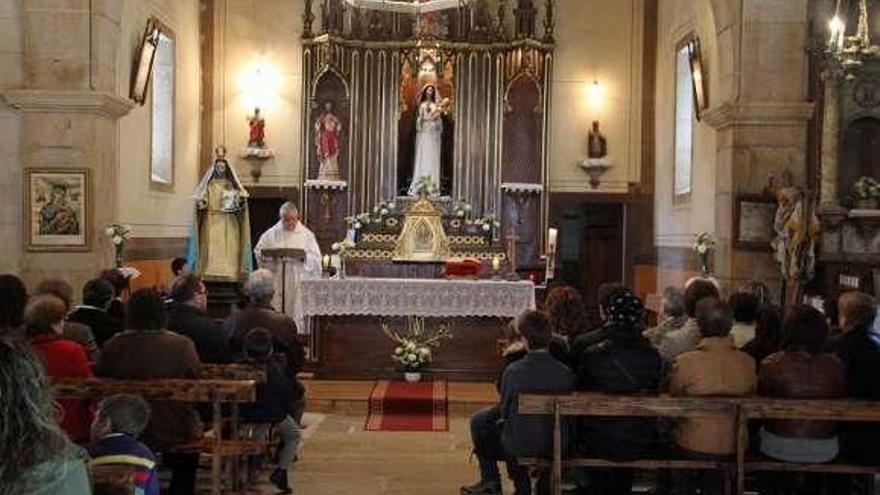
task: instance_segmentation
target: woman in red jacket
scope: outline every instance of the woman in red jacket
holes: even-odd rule
[[[61,335],[64,329],[65,303],[54,295],[40,295],[32,298],[27,304],[24,314],[25,330],[31,345],[42,357],[46,372],[50,378],[89,377],[93,376],[84,349],[76,342],[63,339]],[[92,413],[89,401],[79,400],[58,400],[64,412],[61,422],[62,427],[73,442],[85,442],[89,440]]]

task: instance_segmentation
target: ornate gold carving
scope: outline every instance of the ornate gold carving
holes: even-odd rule
[[[395,246],[393,259],[396,261],[431,262],[445,261],[450,254],[449,242],[444,231],[441,220],[441,213],[426,196],[421,196],[406,212],[403,230]]]

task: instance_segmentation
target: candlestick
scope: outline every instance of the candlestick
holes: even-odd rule
[[[550,253],[555,253],[557,244],[558,232],[557,228],[549,228],[548,235],[548,244],[547,251]]]

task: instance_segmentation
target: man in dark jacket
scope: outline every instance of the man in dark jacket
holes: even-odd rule
[[[577,390],[592,390],[607,393],[633,393],[658,390],[661,377],[663,362],[658,352],[642,334],[645,310],[641,301],[631,294],[621,293],[611,298],[607,307],[608,337],[603,341],[585,350],[580,359],[577,374]],[[606,458],[626,460],[648,454],[656,445],[655,425],[652,420],[638,419],[606,419],[591,418],[578,424],[579,444],[592,455]],[[632,493],[632,470],[596,470],[590,474],[590,485],[596,493],[611,495]]]
[[[152,289],[142,289],[132,294],[127,306],[127,331],[116,335],[104,345],[96,371],[97,376],[126,379],[199,378],[201,374],[201,364],[192,341],[185,337],[165,330],[167,315],[163,298]],[[169,494],[194,494],[198,454],[175,454],[168,451],[173,446],[198,440],[201,436],[201,424],[193,407],[183,403],[173,402],[151,401],[152,414],[142,440],[155,451],[163,452],[163,462],[173,470]]]
[[[502,378],[500,403],[502,427],[501,434],[501,443],[505,452],[510,458],[508,469],[515,486],[517,495],[531,495],[531,488],[526,471],[516,463],[515,459],[521,457],[539,457],[548,458],[552,453],[552,419],[545,416],[527,416],[517,414],[519,395],[525,393],[565,393],[573,390],[575,381],[571,370],[552,356],[548,349],[552,336],[548,320],[544,314],[536,311],[528,311],[519,317],[517,324],[520,333],[525,339],[529,351],[526,356],[508,366]],[[546,484],[546,479],[539,481],[539,490],[543,491]]]
[[[251,274],[245,287],[249,302],[248,306],[237,313],[230,315],[224,323],[224,327],[231,336],[230,344],[233,352],[241,353],[243,349],[243,340],[248,331],[254,328],[263,328],[269,331],[273,337],[273,345],[276,351],[284,353],[292,369],[297,372],[302,369],[305,359],[304,350],[297,338],[297,330],[293,319],[274,310],[270,304],[274,295],[274,275],[269,270],[261,269],[255,271]]]
[[[168,329],[187,337],[193,341],[202,363],[226,364],[232,361],[227,337],[221,325],[213,321],[207,314],[207,291],[205,286],[199,278],[193,275],[177,278],[172,286],[170,296],[173,301],[169,312]]]
[[[115,292],[111,283],[99,277],[86,283],[82,291],[83,304],[77,307],[68,317],[69,321],[86,325],[91,328],[96,343],[100,347],[113,336],[123,330],[123,323],[121,319],[108,314],[107,309],[115,297]]]
[[[288,365],[284,354],[273,354],[273,338],[267,330],[260,328],[249,330],[244,339],[244,351],[246,362],[265,366],[267,379],[265,384],[258,384],[255,403],[242,407],[242,416],[246,421],[273,424],[283,440],[278,456],[278,466],[270,476],[270,480],[281,493],[291,493],[288,481],[288,469],[293,468],[301,436],[300,425],[305,406],[305,390]],[[258,438],[268,437],[268,427],[257,431]]]

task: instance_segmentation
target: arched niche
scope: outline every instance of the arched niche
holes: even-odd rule
[[[320,165],[317,155],[316,142],[316,125],[319,119],[327,112],[332,112],[342,125],[342,130],[340,138],[340,148],[338,160],[341,179],[348,180],[350,176],[349,158],[350,114],[350,102],[347,84],[339,74],[333,69],[326,69],[316,80],[314,85],[309,122],[309,140],[307,144],[309,151],[309,158],[307,175],[308,179],[317,179]]]
[[[844,130],[841,146],[841,154],[842,162],[839,168],[839,179],[838,183],[840,199],[847,198],[855,182],[863,175],[880,179],[880,118],[872,116],[864,116],[852,120]]]
[[[543,124],[541,90],[535,78],[529,74],[523,74],[514,79],[508,87],[505,97],[505,111],[503,125],[503,160],[502,177],[504,182],[541,183],[542,132]]]

